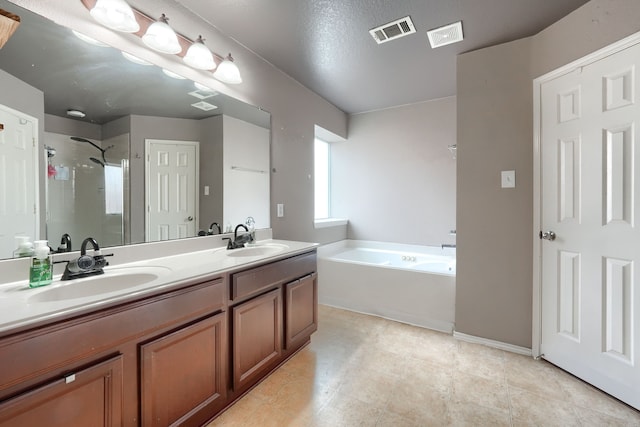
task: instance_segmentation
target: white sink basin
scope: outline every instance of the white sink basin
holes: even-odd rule
[[[163,267],[149,267],[147,268],[124,268],[120,270],[115,270],[105,271],[105,274],[101,275],[66,281],[58,281],[41,291],[27,298],[29,302],[47,302],[74,299],[94,296],[106,293],[124,290],[130,288],[151,282],[159,278],[159,275],[170,270]]]
[[[225,254],[229,257],[258,257],[269,256],[274,255],[283,251],[288,248],[286,245],[276,244],[261,244],[263,245],[250,246],[243,248],[228,250]]]

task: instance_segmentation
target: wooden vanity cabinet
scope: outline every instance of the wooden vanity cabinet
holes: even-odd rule
[[[44,426],[57,427],[80,426],[123,426],[123,365],[122,356],[118,355],[77,372],[35,388],[24,394],[0,403],[0,427],[16,426]]]
[[[230,284],[231,308],[232,368],[232,386],[234,397],[247,390],[301,347],[309,341],[311,335],[317,328],[317,300],[316,255],[314,251],[235,273],[231,275]]]
[[[317,294],[316,255],[313,251],[201,281],[186,281],[168,290],[62,319],[0,334],[0,427],[46,426],[168,426],[202,426],[231,404],[307,343],[317,327]]]
[[[177,416],[186,425],[200,425],[225,404],[228,366],[226,304],[228,299],[226,279],[220,278],[200,283],[185,282],[184,287],[15,333],[0,338],[0,426],[58,425],[107,426],[169,425]],[[150,416],[159,417],[160,421],[148,422]],[[188,389],[187,395],[172,395]],[[141,423],[141,412],[147,418]],[[151,409],[149,405],[165,405]]]

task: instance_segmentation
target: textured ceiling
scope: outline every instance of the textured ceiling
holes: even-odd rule
[[[213,1],[191,0],[176,0],[207,21],[301,83],[346,112],[355,113],[450,96],[456,93],[456,55],[465,52],[533,35],[589,1],[587,0],[219,0]],[[417,33],[378,46],[367,30],[408,15],[412,17]],[[463,20],[464,41],[433,50],[428,43],[427,30]]]

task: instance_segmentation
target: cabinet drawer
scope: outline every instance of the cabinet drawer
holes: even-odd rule
[[[316,251],[304,254],[240,272],[232,275],[231,282],[231,301],[236,302],[250,296],[255,295],[269,288],[278,284],[293,280],[316,271]]]
[[[116,356],[109,360],[99,363],[70,375],[60,378],[0,404],[0,427],[39,426],[119,426],[123,424],[122,410],[123,356]]]
[[[225,284],[222,278],[177,290],[138,301],[107,309],[88,315],[42,327],[0,340],[0,366],[12,368],[0,370],[0,398],[19,390],[45,375],[62,371],[98,353],[118,348],[122,343],[161,329],[218,311],[224,308]]]

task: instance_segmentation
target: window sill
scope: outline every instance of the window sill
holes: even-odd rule
[[[342,218],[327,218],[325,219],[315,219],[314,222],[314,227],[315,229],[332,227],[339,226],[347,225],[348,221],[348,219]]]

